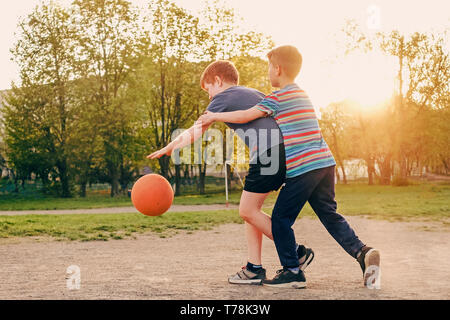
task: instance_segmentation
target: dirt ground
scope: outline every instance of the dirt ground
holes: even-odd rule
[[[262,299],[450,299],[450,229],[443,224],[418,222],[408,223],[371,220],[359,217],[347,217],[361,239],[381,251],[381,290],[370,290],[363,287],[361,270],[356,261],[345,253],[326,231],[317,219],[304,218],[296,222],[295,231],[298,240],[313,248],[316,254],[315,259],[306,271],[308,287],[304,289],[277,289],[260,286],[247,286],[231,285],[227,283],[228,275],[235,273],[246,260],[244,225],[232,224],[218,226],[212,230],[178,234],[168,238],[162,238],[150,233],[132,239],[103,242],[59,242],[46,239],[36,240],[12,239],[0,241],[0,299]],[[263,250],[263,263],[271,278],[280,266],[273,243],[265,238]],[[79,290],[69,290],[66,285],[67,268],[72,265],[78,265],[81,271],[81,286]]]

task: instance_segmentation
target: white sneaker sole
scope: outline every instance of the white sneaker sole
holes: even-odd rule
[[[370,289],[380,289],[381,276],[380,261],[380,254],[379,250],[375,249],[370,249],[366,254],[364,261],[365,265],[364,280],[364,286]]]
[[[306,288],[306,282],[288,282],[290,283],[274,284],[269,284],[263,283],[263,286],[265,286],[277,288],[290,288],[299,289]]]
[[[231,284],[248,285],[260,285],[262,281],[261,279],[248,280],[240,279],[228,279],[228,282]]]

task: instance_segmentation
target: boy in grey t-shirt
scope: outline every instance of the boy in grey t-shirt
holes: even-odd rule
[[[281,134],[275,120],[271,118],[261,118],[249,123],[243,124],[237,124],[225,123],[234,130],[250,149],[250,166],[248,175],[246,176],[244,190],[241,197],[239,208],[239,214],[246,222],[246,233],[248,253],[248,264],[228,279],[230,283],[239,284],[261,284],[262,280],[266,278],[266,272],[261,263],[262,234],[273,240],[271,222],[271,218],[261,210],[264,202],[270,192],[278,190],[284,182],[286,174],[285,152]],[[249,109],[262,100],[266,95],[254,89],[238,86],[239,75],[234,65],[228,61],[216,61],[207,67],[201,77],[201,87],[208,92],[211,102],[207,110],[213,112],[229,112]],[[164,148],[151,154],[147,158],[154,159],[166,155],[171,155],[174,149],[179,149],[192,143],[203,135],[209,126],[197,123]],[[299,245],[297,248],[300,266],[303,270],[312,261],[314,254],[310,248]]]

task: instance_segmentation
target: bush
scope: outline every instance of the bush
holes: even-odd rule
[[[394,176],[393,180],[392,181],[392,185],[395,186],[407,186],[411,184],[410,182],[407,178],[403,178],[399,176]]]

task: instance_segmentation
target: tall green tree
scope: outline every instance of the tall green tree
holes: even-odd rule
[[[442,99],[449,96],[450,68],[449,54],[445,49],[445,45],[443,37],[419,33],[415,33],[407,37],[396,31],[387,34],[380,35],[380,47],[386,53],[396,58],[398,62],[398,70],[397,74],[398,85],[396,94],[394,118],[396,122],[396,132],[393,139],[394,156],[399,168],[396,179],[398,183],[404,184],[410,171],[411,163],[422,147],[420,141],[423,135],[416,129],[427,127],[422,123],[425,119],[427,110],[438,108],[442,105]],[[411,130],[412,126],[417,130]]]
[[[22,164],[31,161],[40,161],[43,157],[52,159],[46,162],[50,168],[39,170],[42,178],[46,181],[45,175],[49,169],[52,174],[52,181],[59,186],[58,191],[62,197],[71,197],[69,164],[70,152],[67,147],[74,124],[74,111],[71,107],[72,95],[70,83],[74,79],[73,64],[73,48],[74,44],[73,31],[67,11],[51,2],[50,4],[43,4],[35,8],[32,13],[19,23],[19,29],[18,40],[11,51],[15,61],[19,65],[22,89],[14,87],[10,96],[7,100],[6,121],[10,158],[17,168],[26,168]],[[29,168],[35,170],[40,166],[45,166],[41,163],[31,163]],[[22,134],[18,134],[22,129],[22,125],[31,130]],[[28,157],[34,154],[41,154],[38,158]],[[24,122],[17,122],[22,117]],[[31,118],[25,119],[25,114]]]
[[[194,61],[199,59],[198,50],[202,35],[198,25],[198,19],[191,15],[185,10],[166,0],[156,0],[149,5],[149,12],[147,18],[149,28],[142,39],[141,51],[142,61],[139,77],[139,82],[143,85],[136,84],[141,92],[141,104],[149,123],[150,148],[154,150],[161,148],[170,142],[173,131],[182,128],[192,121],[199,102],[191,97],[198,97],[198,66]],[[166,177],[170,176],[170,158],[164,157],[159,160],[161,174]],[[179,168],[177,168],[177,180],[179,177]]]
[[[321,110],[321,116],[320,125],[323,134],[332,152],[336,159],[337,167],[341,170],[343,183],[347,185],[347,178],[344,163],[343,161],[349,159],[348,141],[349,143],[348,134],[350,127],[349,122],[351,121],[351,117],[348,113],[347,107],[345,103],[333,103]]]
[[[132,165],[133,151],[135,144],[133,126],[136,116],[133,103],[127,95],[126,86],[128,77],[135,67],[137,56],[136,48],[139,29],[137,25],[137,15],[131,6],[130,2],[123,0],[75,0],[73,4],[73,23],[77,28],[77,50],[78,56],[77,69],[82,79],[88,83],[86,93],[92,97],[90,103],[93,105],[98,123],[98,135],[102,142],[103,167],[111,187],[111,196],[119,195],[121,183],[124,192],[125,182],[133,170]]]
[[[371,50],[377,50],[392,57],[397,61],[396,72],[397,76],[395,91],[389,105],[381,109],[374,119],[366,123],[375,123],[379,118],[378,124],[385,138],[379,140],[382,144],[379,154],[384,156],[378,157],[378,166],[382,172],[380,182],[385,183],[390,183],[393,176],[395,184],[406,184],[408,176],[415,172],[422,172],[422,168],[433,162],[433,169],[437,163],[445,167],[450,155],[445,151],[449,148],[438,149],[434,146],[442,146],[447,142],[448,128],[445,121],[446,117],[446,110],[449,105],[450,62],[448,48],[446,44],[447,33],[436,34],[416,32],[410,35],[405,35],[396,30],[385,33],[379,33],[372,35],[364,34],[356,23],[350,21],[344,30],[347,37],[344,45],[346,55],[356,50],[363,52]]]
[[[247,30],[243,27],[245,24],[232,8],[223,5],[217,0],[206,1],[201,13],[200,24],[205,33],[201,48],[203,55],[203,59],[208,63],[221,59],[230,60],[234,62],[240,74],[240,84],[246,86],[255,88],[265,93],[269,93],[272,89],[267,76],[267,62],[261,59],[274,45],[271,38],[261,33]],[[229,188],[231,188],[232,167],[228,163],[225,167],[225,173],[228,177]],[[223,137],[225,137],[226,125],[216,125],[222,132]],[[206,173],[206,166],[203,171],[200,168],[200,181],[204,180],[204,176]],[[226,139],[223,139],[223,151],[227,150]]]

